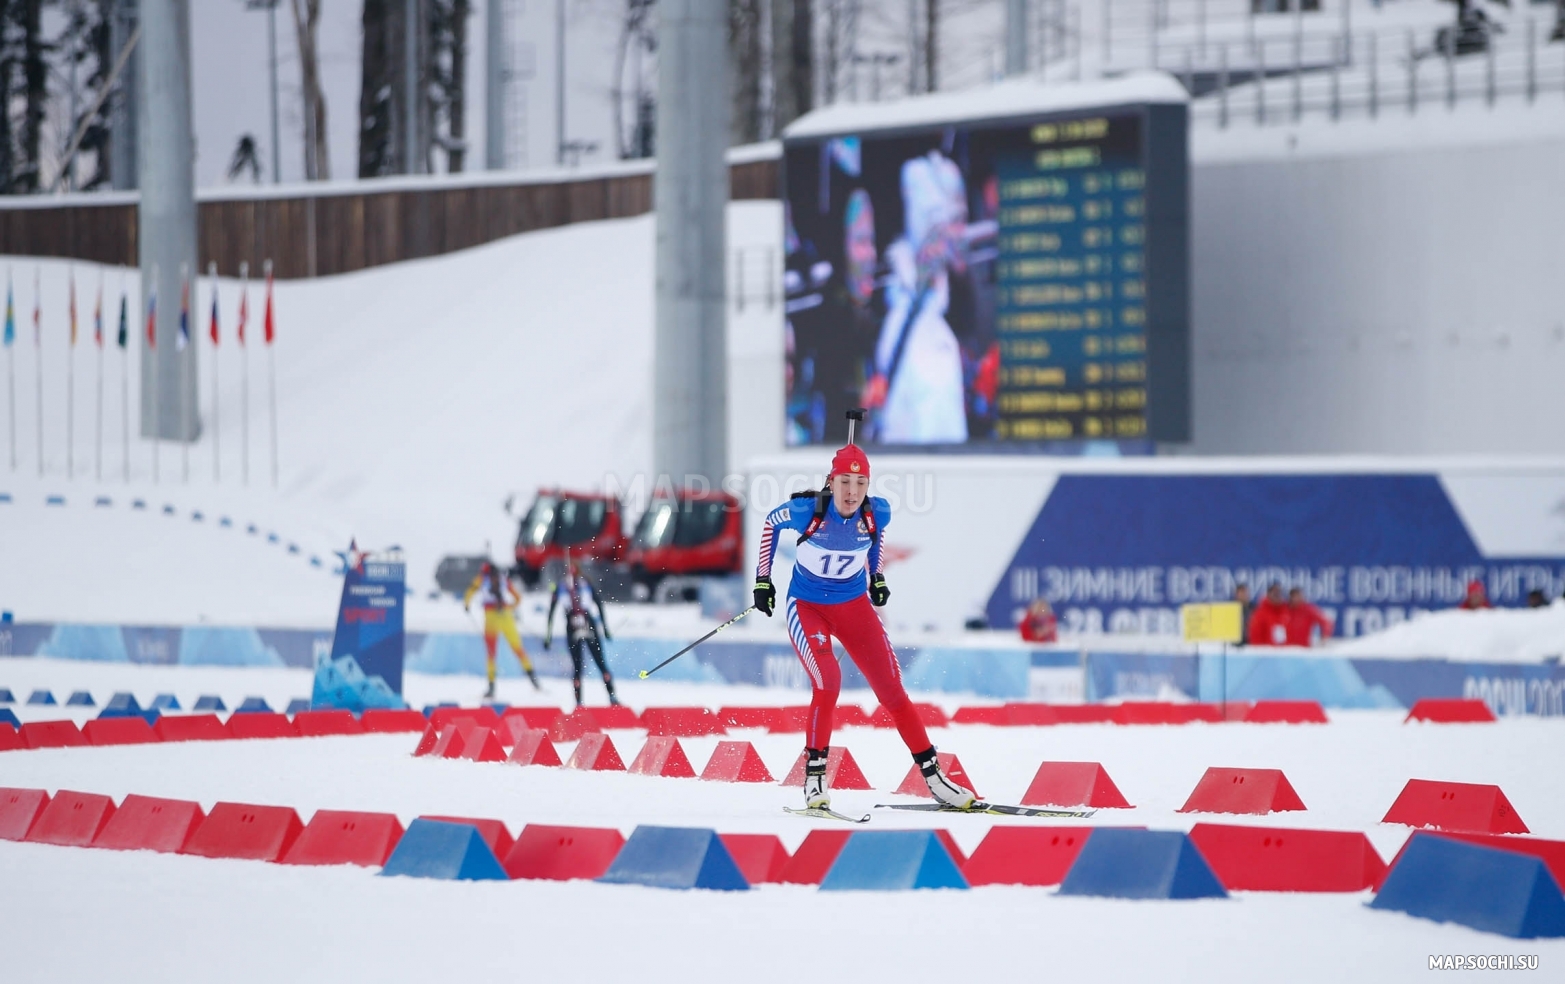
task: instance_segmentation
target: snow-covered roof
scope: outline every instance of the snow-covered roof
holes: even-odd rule
[[[1067,84],[1045,83],[1033,76],[1004,81],[988,87],[918,96],[880,103],[839,103],[803,115],[784,131],[784,139],[790,140],[964,122],[972,122],[1141,103],[1187,103],[1189,97],[1181,84],[1167,73],[1144,71],[1113,78]]]

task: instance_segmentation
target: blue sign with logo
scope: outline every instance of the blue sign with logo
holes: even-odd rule
[[[405,564],[396,550],[383,555],[361,553],[351,546],[345,560],[344,584],[330,654],[317,654],[311,707],[329,707],[360,711],[367,708],[400,707],[405,650],[404,612],[405,586]]]
[[[1257,596],[1273,581],[1288,589],[1297,587],[1334,622],[1337,636],[1356,636],[1379,630],[1427,610],[1450,607],[1461,601],[1469,581],[1480,580],[1496,605],[1520,605],[1534,587],[1555,598],[1565,584],[1565,557],[1493,560],[1485,558],[1435,475],[1322,474],[1318,475],[1061,475],[988,602],[990,625],[1014,625],[1029,602],[1041,596],[1055,607],[1064,633],[1145,632],[1177,635],[1179,605],[1231,599],[1236,584],[1246,582]]]

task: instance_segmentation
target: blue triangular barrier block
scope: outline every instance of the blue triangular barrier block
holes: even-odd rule
[[[15,698],[13,692],[8,688],[0,688],[0,704],[6,704],[15,703]]]
[[[405,876],[451,880],[505,880],[509,877],[475,826],[417,818],[407,829],[380,873],[386,876]]]
[[[678,828],[641,825],[637,827],[621,849],[610,868],[598,881],[621,884],[635,884],[674,889],[748,890],[748,883],[715,831],[702,828]]]
[[[257,696],[247,696],[236,709],[235,713],[266,712],[270,713],[272,709],[264,698]]]
[[[1369,905],[1438,921],[1458,923],[1479,930],[1516,938],[1565,937],[1565,896],[1544,862],[1538,857],[1416,832]]]
[[[906,831],[854,831],[819,885],[822,891],[866,890],[883,891],[948,888],[968,889],[968,883],[943,843],[932,831]]]
[[[1227,892],[1185,832],[1116,828],[1098,828],[1093,830],[1062,883],[1058,894],[1150,899],[1182,899],[1226,897]]]
[[[288,704],[284,712],[287,715],[291,716],[301,711],[307,711],[311,709],[311,704],[308,699],[300,698],[293,698]]]
[[[128,714],[138,714],[143,710],[131,692],[115,692],[105,706],[105,711],[115,710]]]
[[[32,692],[27,701],[28,705],[56,705],[57,702],[53,694],[48,690],[39,689]]]
[[[197,712],[225,711],[226,707],[220,696],[216,695],[200,695],[192,709]]]
[[[181,710],[181,706],[174,694],[163,693],[156,696],[150,706],[150,708],[158,711]]]
[[[68,698],[66,702],[66,706],[84,706],[91,707],[96,706],[94,699],[89,691],[74,691]]]
[[[8,708],[0,709],[0,723],[8,723],[19,731],[21,727],[21,723],[15,714]]]

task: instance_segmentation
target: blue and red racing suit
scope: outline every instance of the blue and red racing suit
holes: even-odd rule
[[[797,495],[773,510],[764,520],[756,577],[769,579],[780,536],[801,536],[784,611],[789,635],[812,683],[812,697],[806,730],[807,748],[824,749],[829,746],[835,708],[841,688],[841,668],[830,640],[839,640],[894,721],[910,751],[921,752],[932,745],[926,731],[904,689],[895,655],[879,616],[867,596],[868,576],[881,572],[884,558],[880,540],[891,518],[890,505],[881,497],[871,496],[851,517],[842,517],[830,496],[817,523],[817,496]]]

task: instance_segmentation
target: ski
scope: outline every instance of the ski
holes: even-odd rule
[[[783,807],[786,813],[797,816],[836,820],[845,822],[859,824],[866,823],[871,819],[868,814],[858,817],[843,814],[830,809],[816,808],[795,808]]]
[[[990,803],[979,801],[972,808],[967,810],[935,803],[911,804],[876,804],[876,808],[928,812],[961,813],[1028,817],[1085,819],[1094,815],[1095,810],[1067,810],[1049,809]]]

